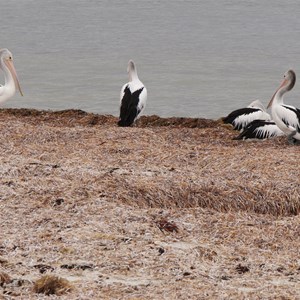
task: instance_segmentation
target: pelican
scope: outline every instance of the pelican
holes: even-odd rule
[[[283,98],[284,94],[289,91],[294,87],[296,80],[296,75],[293,70],[289,70],[284,74],[284,78],[281,84],[274,94],[269,103],[267,108],[271,107],[271,114],[273,119],[277,125],[284,133],[284,134],[288,136],[288,142],[291,144],[296,144],[300,143],[300,110],[294,106],[283,104]]]
[[[264,120],[269,120],[271,119],[270,115],[266,112],[266,110],[260,100],[256,100],[252,102],[245,108],[238,109],[234,111],[233,111],[227,116],[221,119],[224,123],[228,124],[228,123],[233,125],[235,130],[241,130],[245,128],[248,124],[257,119]]]
[[[4,48],[5,49],[0,49],[0,67],[3,71],[4,72],[5,82],[4,86],[0,85],[0,104],[5,102],[6,101],[14,95],[16,91],[17,88],[22,96],[23,96],[22,90],[21,89],[16,71],[14,67],[12,54],[9,50]]]
[[[285,134],[279,129],[279,128],[274,121],[258,120],[254,120],[244,128],[244,130],[236,137],[232,139],[236,140],[255,139],[266,139],[278,136],[281,136]]]
[[[131,126],[138,118],[144,109],[146,104],[147,96],[147,92],[146,88],[143,83],[139,79],[137,73],[137,69],[134,62],[130,59],[128,63],[127,71],[129,75],[129,82],[124,85],[121,90],[120,97],[120,115],[118,125],[123,127],[127,126]]]

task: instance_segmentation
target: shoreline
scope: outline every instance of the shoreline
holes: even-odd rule
[[[32,117],[38,118],[40,121],[49,122],[56,120],[60,121],[56,124],[67,126],[78,125],[113,125],[117,123],[118,117],[112,115],[91,113],[78,109],[54,110],[45,110],[18,108],[2,108],[0,111],[0,116],[13,116],[28,119]],[[216,126],[220,123],[216,120],[204,118],[180,117],[161,117],[157,115],[151,115],[147,116],[143,115],[138,119],[138,127],[145,127],[149,126],[153,127],[168,126],[195,128],[203,128]],[[68,120],[67,123],[63,121]]]
[[[236,132],[214,120],[186,118],[160,118],[156,116],[142,116],[138,125],[130,128],[121,128],[116,125],[117,118],[72,110],[54,112],[22,109],[0,109],[1,186],[0,215],[2,234],[0,238],[0,270],[11,278],[13,282],[0,284],[0,296],[7,295],[29,299],[42,299],[32,291],[33,283],[44,274],[55,275],[68,279],[74,287],[70,294],[62,295],[58,299],[110,299],[114,298],[171,299],[182,298],[199,299],[199,295],[208,298],[294,298],[298,296],[300,278],[298,250],[299,234],[300,188],[298,182],[300,173],[298,165],[300,148],[288,145],[285,136],[263,141],[233,141]]]

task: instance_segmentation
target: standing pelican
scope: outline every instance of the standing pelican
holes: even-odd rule
[[[235,130],[241,130],[243,129],[249,124],[253,121],[257,119],[264,120],[270,120],[270,116],[266,111],[266,110],[260,100],[255,100],[248,105],[248,107],[242,108],[236,110],[231,112],[228,116],[222,118],[222,121],[226,124],[231,124],[233,125]]]
[[[0,49],[0,67],[3,71],[4,72],[5,82],[4,86],[0,85],[0,104],[6,101],[10,98],[15,94],[17,88],[22,96],[23,96],[15,68],[14,67],[12,54],[9,50],[4,48],[5,49]]]
[[[290,144],[300,143],[300,110],[294,106],[283,104],[283,98],[284,94],[289,91],[294,87],[296,80],[296,75],[293,70],[289,70],[284,74],[284,78],[281,84],[271,99],[268,105],[268,108],[271,107],[271,111],[272,117],[275,122],[280,129],[284,132],[284,134],[288,136],[288,140]]]
[[[120,97],[120,115],[118,125],[124,127],[132,125],[139,116],[145,107],[147,98],[147,92],[146,88],[143,83],[139,80],[136,67],[134,62],[131,59],[128,63],[127,71],[129,75],[129,82],[124,85],[121,90]]]

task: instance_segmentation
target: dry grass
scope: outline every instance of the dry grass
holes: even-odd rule
[[[75,288],[70,295],[61,295],[59,299],[211,299],[297,299],[300,290],[299,223],[300,195],[299,176],[299,147],[288,145],[284,137],[261,142],[232,141],[236,133],[214,121],[204,119],[143,117],[137,126],[132,128],[117,128],[115,117],[90,114],[81,111],[45,112],[30,110],[0,110],[0,175],[1,194],[0,199],[0,266],[12,279],[12,283],[4,283],[0,290],[0,295],[16,295],[23,299],[43,299],[43,295],[32,292],[32,285],[42,274],[66,278]]]
[[[45,275],[40,278],[34,283],[33,290],[36,293],[41,293],[47,295],[55,295],[60,296],[69,292],[72,290],[72,286],[68,280],[56,276],[50,275]]]
[[[11,279],[9,275],[4,272],[0,272],[0,284],[1,288],[2,286],[11,282]]]

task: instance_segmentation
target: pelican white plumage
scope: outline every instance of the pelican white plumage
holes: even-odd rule
[[[12,54],[8,49],[4,48],[5,49],[0,49],[0,67],[4,73],[5,80],[5,84],[4,85],[0,85],[0,104],[5,102],[6,101],[14,95],[16,91],[17,88],[22,96],[23,96],[22,90],[21,89],[18,78],[13,62],[13,58]]]
[[[279,128],[274,121],[260,120],[254,120],[244,128],[244,129],[238,136],[233,139],[235,140],[256,139],[266,139],[278,136],[281,136],[285,134],[279,129]]]
[[[130,126],[138,119],[145,107],[147,99],[147,90],[143,83],[139,79],[137,73],[137,69],[134,62],[131,59],[128,63],[127,71],[129,75],[129,82],[124,85],[121,90],[120,97],[120,114],[119,118],[118,125],[123,127]]]
[[[284,94],[289,91],[294,87],[296,80],[296,75],[293,70],[289,70],[284,74],[284,78],[278,89],[276,91],[268,104],[268,108],[271,107],[271,114],[273,119],[277,125],[284,133],[284,134],[288,136],[288,140],[290,144],[296,144],[300,143],[300,110],[293,106],[284,104],[283,101]]]
[[[253,121],[257,119],[264,120],[270,120],[271,118],[269,114],[267,113],[265,108],[261,102],[260,100],[256,100],[252,102],[247,106],[248,107],[238,109],[234,111],[233,111],[227,116],[221,119],[226,124],[231,124],[233,125],[235,130],[242,130],[249,124]]]

